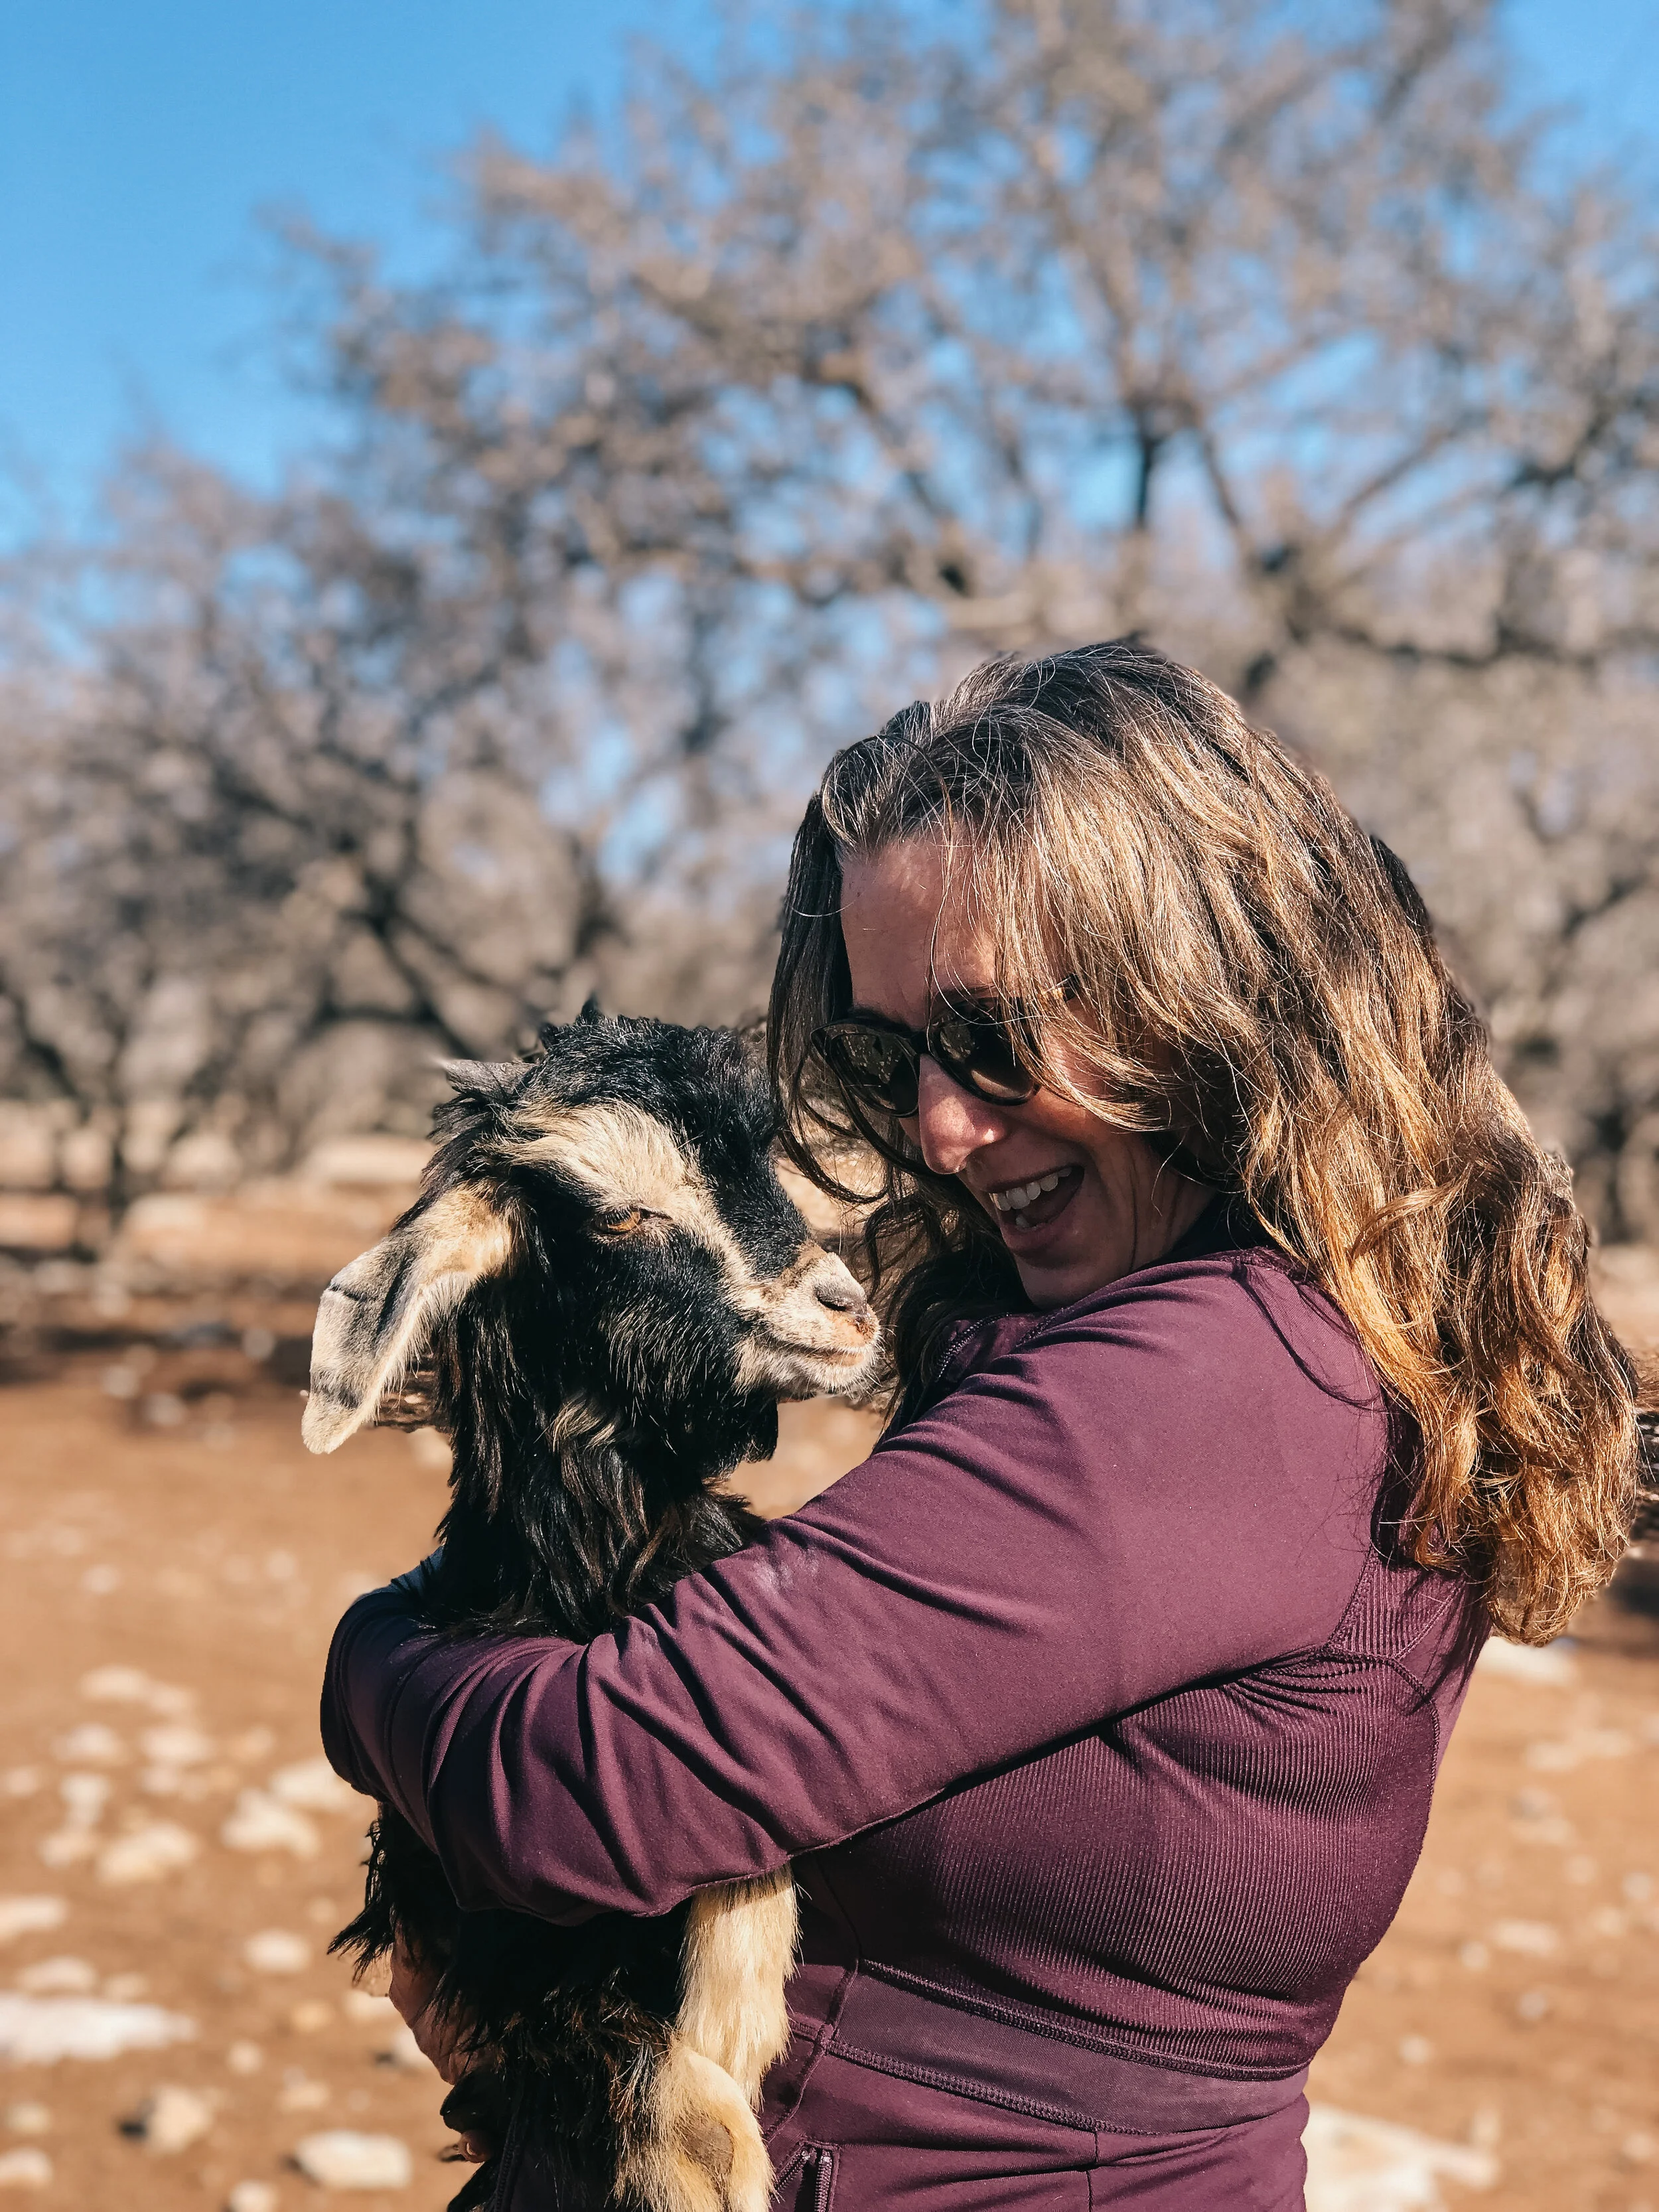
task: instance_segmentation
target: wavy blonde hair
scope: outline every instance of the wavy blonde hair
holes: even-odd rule
[[[994,1228],[952,1179],[931,1175],[897,1125],[872,1126],[824,1082],[811,1054],[811,1032],[851,1003],[839,915],[842,861],[918,836],[942,839],[953,878],[995,945],[997,992],[1036,1013],[1030,1046],[1044,1081],[1117,1126],[1142,1133],[1186,1172],[1240,1194],[1271,1238],[1336,1301],[1417,1438],[1407,1535],[1416,1559],[1478,1582],[1497,1628],[1520,1641],[1547,1641],[1611,1575],[1626,1549],[1636,1493],[1634,1397],[1630,1364],[1588,1295],[1589,1237],[1564,1164],[1540,1146],[1491,1061],[1484,1025],[1441,959],[1423,904],[1398,860],[1361,830],[1324,782],[1206,678],[1130,638],[1028,662],[988,662],[937,704],[919,703],[832,760],[796,841],[767,1036],[792,1158],[823,1189],[848,1197],[836,1154],[850,1139],[875,1147],[886,1176],[866,1238],[902,1382],[926,1369],[948,1323],[1019,1295]]]

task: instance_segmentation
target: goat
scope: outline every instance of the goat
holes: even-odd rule
[[[775,1449],[779,1400],[849,1392],[870,1379],[878,1332],[867,1300],[845,1265],[813,1242],[773,1168],[771,1102],[740,1041],[730,1033],[599,1015],[591,1002],[574,1024],[545,1027],[527,1064],[455,1064],[420,1196],[382,1243],[335,1276],[319,1305],[303,1437],[313,1451],[331,1452],[386,1407],[431,1419],[453,1443],[452,1498],[417,1601],[431,1625],[453,1634],[495,1628],[587,1638],[662,1597],[677,1578],[738,1550],[762,1524],[718,1484],[740,1463]],[[782,1989],[797,1941],[795,1890],[789,1873],[709,1887],[658,1919],[607,1915],[568,1929],[505,1911],[459,1912],[436,1859],[395,1810],[382,1807],[372,1833],[365,1909],[335,1941],[363,1966],[401,1942],[439,1978],[437,2003],[465,2028],[469,2069],[443,2106],[449,2124],[501,2142],[507,2128],[533,2126],[623,2205],[647,2212],[765,2212],[772,2176],[754,2113],[762,2075],[788,2039]],[[493,2157],[454,2198],[452,2212],[489,2203],[500,2161]]]

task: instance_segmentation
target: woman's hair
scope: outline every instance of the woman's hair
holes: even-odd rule
[[[988,662],[938,704],[918,703],[832,760],[796,839],[767,1036],[790,1157],[822,1189],[848,1200],[848,1156],[873,1150],[885,1173],[866,1240],[902,1386],[928,1372],[952,1323],[1018,1301],[1018,1283],[994,1225],[954,1178],[930,1173],[899,1126],[854,1110],[813,1060],[812,1032],[851,1005],[840,911],[842,863],[918,836],[942,842],[950,895],[994,947],[996,996],[1024,1012],[1034,1065],[1050,1088],[1146,1139],[1185,1172],[1242,1196],[1270,1238],[1336,1301],[1419,1439],[1406,1532],[1415,1559],[1479,1583],[1498,1628],[1523,1641],[1546,1641],[1611,1574],[1626,1548],[1634,1502],[1636,1453],[1632,1370],[1587,1291],[1588,1237],[1564,1163],[1540,1146],[1491,1061],[1484,1027],[1439,956],[1425,909],[1401,864],[1356,824],[1326,784],[1202,676],[1127,638],[1031,661]]]

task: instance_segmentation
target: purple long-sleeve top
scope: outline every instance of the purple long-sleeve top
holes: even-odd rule
[[[1304,2065],[1328,2033],[1346,1985],[1392,1919],[1420,1848],[1436,1766],[1484,1628],[1469,1587],[1411,1564],[1388,1540],[1406,1443],[1347,1325],[1273,1248],[1230,1238],[1217,1210],[1169,1258],[1062,1310],[963,1331],[930,1399],[831,1490],[647,1612],[584,1646],[545,1636],[447,1641],[422,1630],[397,1586],[357,1602],[336,1633],[323,1705],[328,1754],[356,1787],[394,1802],[436,1849],[463,1905],[505,1905],[568,1923],[605,1911],[657,1914],[702,1886],[795,1863],[817,1936],[895,1984],[1109,2053],[1223,2078],[1278,2080]]]

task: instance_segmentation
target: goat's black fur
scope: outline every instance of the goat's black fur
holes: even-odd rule
[[[678,1577],[738,1549],[759,1525],[742,1503],[713,1486],[744,1460],[770,1455],[777,1437],[776,1396],[788,1383],[744,1384],[744,1346],[756,1323],[733,1305],[732,1254],[761,1287],[799,1267],[808,1234],[771,1164],[772,1107],[742,1043],[730,1034],[598,1018],[590,1007],[577,1024],[543,1030],[541,1055],[526,1066],[452,1069],[456,1094],[436,1115],[441,1142],[419,1200],[392,1232],[418,1238],[422,1214],[462,1186],[509,1228],[512,1261],[486,1275],[425,1330],[420,1394],[453,1449],[453,1496],[417,1601],[430,1624],[453,1635],[509,1628],[586,1639],[663,1596]],[[437,1861],[399,1815],[383,1808],[373,1833],[365,1907],[334,1942],[364,1965],[403,1943],[440,1977],[438,2002],[465,2033],[472,2069],[445,2103],[445,2118],[499,2144],[510,2118],[535,2126],[602,2179],[640,2110],[679,2003],[684,1906],[657,1920],[608,1916],[568,1929],[507,1911],[459,1912]],[[719,1218],[705,1238],[683,1223],[597,1211],[592,1187],[526,1134],[569,1109],[632,1109],[671,1133]],[[451,2212],[488,2203],[496,2172],[493,2159],[455,2197]],[[855,1308],[820,1290],[821,1304],[861,1319]]]

